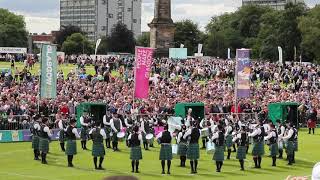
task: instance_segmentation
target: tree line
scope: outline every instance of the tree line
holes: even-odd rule
[[[252,59],[278,61],[278,46],[282,47],[283,51],[283,57],[285,61],[299,61],[300,57],[305,61],[320,62],[320,4],[313,8],[309,8],[303,3],[296,4],[288,3],[284,10],[275,10],[270,7],[249,5],[241,7],[236,11],[231,13],[227,13],[217,16],[213,16],[205,27],[202,32],[197,23],[187,19],[175,23],[176,27],[174,41],[175,46],[179,48],[182,43],[188,50],[188,55],[193,55],[197,50],[197,46],[199,43],[203,44],[203,51],[205,55],[218,57],[227,58],[227,49],[230,48],[232,53],[232,57],[235,57],[235,50],[238,48],[250,48]],[[149,47],[150,33],[144,33],[135,39],[133,32],[129,30],[124,24],[118,23],[113,28],[110,35],[102,37],[102,40],[98,50],[98,54],[105,54],[108,52],[123,52],[134,53],[134,48],[136,45]],[[27,46],[27,33],[24,20],[22,16],[18,16],[4,9],[0,9],[0,46]],[[70,54],[93,53],[95,44],[87,39],[86,35],[79,27],[71,26],[61,27],[60,32],[56,38],[55,42],[58,46],[58,49]]]

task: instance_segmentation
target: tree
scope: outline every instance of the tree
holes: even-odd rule
[[[299,18],[299,22],[298,27],[302,34],[302,41],[301,45],[303,57],[310,61],[312,60],[316,61],[320,64],[320,40],[319,42],[320,36],[320,7],[318,4],[317,6],[310,10],[307,15]]]
[[[132,31],[128,29],[126,25],[120,22],[116,24],[113,26],[110,36],[108,37],[108,41],[110,45],[108,49],[112,52],[119,52],[134,53],[135,49],[135,41],[134,36]]]
[[[300,45],[302,40],[302,36],[300,31],[298,27],[298,18],[301,16],[305,15],[307,11],[306,5],[302,3],[296,4],[294,4],[290,3],[286,5],[285,9],[282,13],[279,24],[280,24],[278,38],[280,40],[280,44],[283,49],[283,57],[285,61],[293,61],[294,59],[294,48],[296,47],[298,51],[297,54],[299,54],[300,50]]]
[[[23,16],[17,15],[14,14],[5,9],[0,8],[0,47],[26,47],[27,45],[27,39],[28,34],[26,30],[26,27],[25,22]]]
[[[60,30],[57,34],[55,41],[55,44],[59,45],[57,46],[59,50],[62,48],[62,45],[67,38],[68,37],[75,33],[80,33],[84,35],[85,35],[85,33],[81,31],[80,27],[70,25],[66,26],[62,26]]]
[[[150,46],[150,32],[145,32],[147,33],[143,33],[139,36],[138,37],[136,42],[137,46],[148,47]]]
[[[94,50],[93,46],[83,34],[79,33],[75,33],[68,37],[67,36],[66,42],[65,40],[62,46],[62,51],[69,55],[74,54],[92,54]]]
[[[201,41],[201,32],[199,29],[197,24],[190,20],[185,20],[177,22],[176,23],[175,35],[174,37],[175,47],[180,47],[180,44],[184,44],[184,48],[188,48],[188,53],[189,55],[193,55],[196,51],[197,53],[197,47],[199,43],[203,43]]]
[[[103,36],[102,38],[101,36],[101,42],[98,48],[97,53],[98,54],[102,55],[106,55],[108,52],[108,38],[107,36]]]

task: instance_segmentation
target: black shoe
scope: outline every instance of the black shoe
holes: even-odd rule
[[[133,173],[134,173],[134,170],[130,171]]]
[[[293,165],[291,162],[286,165],[291,165],[289,166]]]
[[[161,174],[165,174],[165,170],[164,172],[163,170]]]
[[[279,156],[278,159],[283,159],[283,157],[281,156]]]
[[[217,172],[221,172],[218,168],[216,171]]]
[[[169,170],[168,172],[166,173],[170,175],[171,174]]]
[[[74,167],[73,164],[68,164],[68,167]]]
[[[34,160],[41,160],[37,157],[35,157]]]
[[[275,167],[276,165],[277,164],[273,164],[271,165]]]
[[[140,173],[137,169],[135,172],[136,173]]]
[[[194,174],[197,174],[197,171],[194,171]]]
[[[99,170],[105,170],[105,168],[101,167],[96,168]]]
[[[244,168],[241,168],[240,171],[244,171]]]

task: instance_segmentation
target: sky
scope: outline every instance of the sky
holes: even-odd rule
[[[34,33],[49,33],[53,30],[59,30],[59,0],[0,0],[0,8],[8,9],[13,12],[17,14],[25,16],[26,25],[29,32]],[[232,12],[241,6],[241,0],[172,0],[172,19],[175,21],[186,19],[190,19],[197,23],[202,30],[209,21],[212,16],[216,15],[220,15],[226,12]],[[154,0],[142,0],[142,31],[149,31],[147,24],[152,21],[153,16]],[[320,4],[320,0],[305,0],[308,6],[312,7],[316,4]]]

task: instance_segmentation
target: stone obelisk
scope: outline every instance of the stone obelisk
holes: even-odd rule
[[[151,47],[156,49],[155,56],[158,57],[168,57],[169,53],[169,48],[174,47],[174,36],[175,26],[172,19],[171,18],[171,0],[155,0],[155,3],[154,18],[151,23],[148,24],[150,28],[150,45]]]

